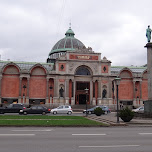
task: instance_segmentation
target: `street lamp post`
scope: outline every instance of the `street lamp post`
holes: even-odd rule
[[[118,98],[118,87],[120,83],[121,78],[117,78],[119,77],[115,78],[115,80],[117,88],[117,123],[119,123],[119,117],[118,113],[119,109]]]
[[[88,90],[90,89],[86,88],[85,90],[86,96],[86,118],[87,116],[87,98]]]

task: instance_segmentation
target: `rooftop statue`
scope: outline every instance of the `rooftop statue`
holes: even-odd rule
[[[146,33],[147,41],[150,42],[151,38],[151,33],[152,29],[151,31],[150,26],[149,24],[147,30],[146,28]]]

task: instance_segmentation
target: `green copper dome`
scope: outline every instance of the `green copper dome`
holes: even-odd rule
[[[78,48],[79,49],[86,48],[84,44],[73,36],[75,35],[72,29],[70,27],[65,34],[66,35],[65,38],[62,39],[57,42],[53,47],[50,53],[49,52],[49,56],[55,53],[57,53],[69,51],[73,51]]]

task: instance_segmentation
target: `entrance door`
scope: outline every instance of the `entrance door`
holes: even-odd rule
[[[86,95],[84,94],[79,94],[79,104],[86,104]]]
[[[90,103],[90,86],[90,82],[76,82],[76,104],[86,104],[86,91],[85,90],[86,88],[89,89],[88,91],[87,98],[87,102]]]

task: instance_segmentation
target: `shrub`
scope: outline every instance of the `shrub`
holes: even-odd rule
[[[105,113],[104,112],[102,109],[103,108],[98,107],[94,110],[94,113],[98,116],[100,116]]]
[[[120,111],[119,116],[124,122],[128,122],[132,120],[134,116],[134,112],[132,111],[127,107],[125,109],[121,110]]]

